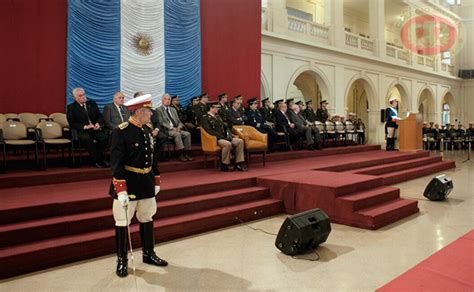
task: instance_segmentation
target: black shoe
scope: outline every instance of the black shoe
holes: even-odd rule
[[[167,266],[168,264],[169,263],[165,260],[158,257],[153,250],[149,251],[143,251],[143,262],[151,265],[160,266]]]
[[[119,277],[126,277],[128,274],[128,261],[127,257],[128,251],[128,234],[127,227],[115,227],[116,233],[116,240],[117,256],[117,260],[116,275]]]
[[[98,162],[93,165],[97,168],[106,168],[106,167],[102,162]]]
[[[229,166],[226,164],[221,164],[221,171],[224,172],[229,172],[230,170],[229,171]]]
[[[247,172],[248,170],[246,166],[242,164],[238,163],[240,164],[237,164],[234,168],[234,170],[242,172]]]
[[[154,231],[153,222],[149,222],[145,223],[140,223],[140,235],[142,243],[143,258],[143,262],[149,264],[157,266],[166,266],[168,265],[167,261],[161,259],[155,254],[154,249]]]

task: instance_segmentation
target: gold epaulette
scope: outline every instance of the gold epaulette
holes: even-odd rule
[[[128,122],[124,122],[118,125],[118,127],[122,130],[126,128],[129,124]]]

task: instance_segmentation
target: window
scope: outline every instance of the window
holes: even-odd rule
[[[444,104],[443,105],[442,120],[442,124],[444,124],[445,125],[450,123],[450,108],[448,104],[446,103]]]

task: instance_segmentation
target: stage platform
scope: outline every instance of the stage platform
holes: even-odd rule
[[[334,222],[369,229],[376,229],[418,212],[417,201],[401,199],[399,189],[387,185],[455,167],[454,161],[445,161],[440,157],[430,157],[427,151],[407,152],[385,152],[377,144],[324,149],[323,151],[299,151],[272,153],[268,156],[266,168],[262,166],[260,157],[254,156],[249,172],[223,173],[211,168],[204,169],[203,161],[192,162],[198,169],[173,169],[165,163],[160,165],[162,172],[162,189],[158,196],[158,210],[155,219],[156,241],[161,242],[266,217],[285,212],[291,214],[314,208],[321,208],[326,211]],[[75,169],[59,168],[41,172],[16,171],[0,175],[0,193],[2,200],[0,207],[0,238],[0,276],[4,278],[76,261],[113,253],[115,249],[111,199],[107,194],[110,183],[110,170],[86,168]],[[134,247],[139,247],[138,225],[134,221],[131,227]],[[180,163],[183,168],[189,163]],[[173,165],[179,162],[168,162]]]

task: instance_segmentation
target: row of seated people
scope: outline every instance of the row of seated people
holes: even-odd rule
[[[424,121],[422,130],[424,146],[427,149],[436,150],[440,150],[443,146],[446,150],[450,146],[452,150],[456,147],[458,149],[466,149],[469,147],[469,143],[474,141],[474,123],[469,123],[469,126],[466,130],[460,122],[457,126],[451,124],[441,125],[441,127],[433,122],[428,123]]]

